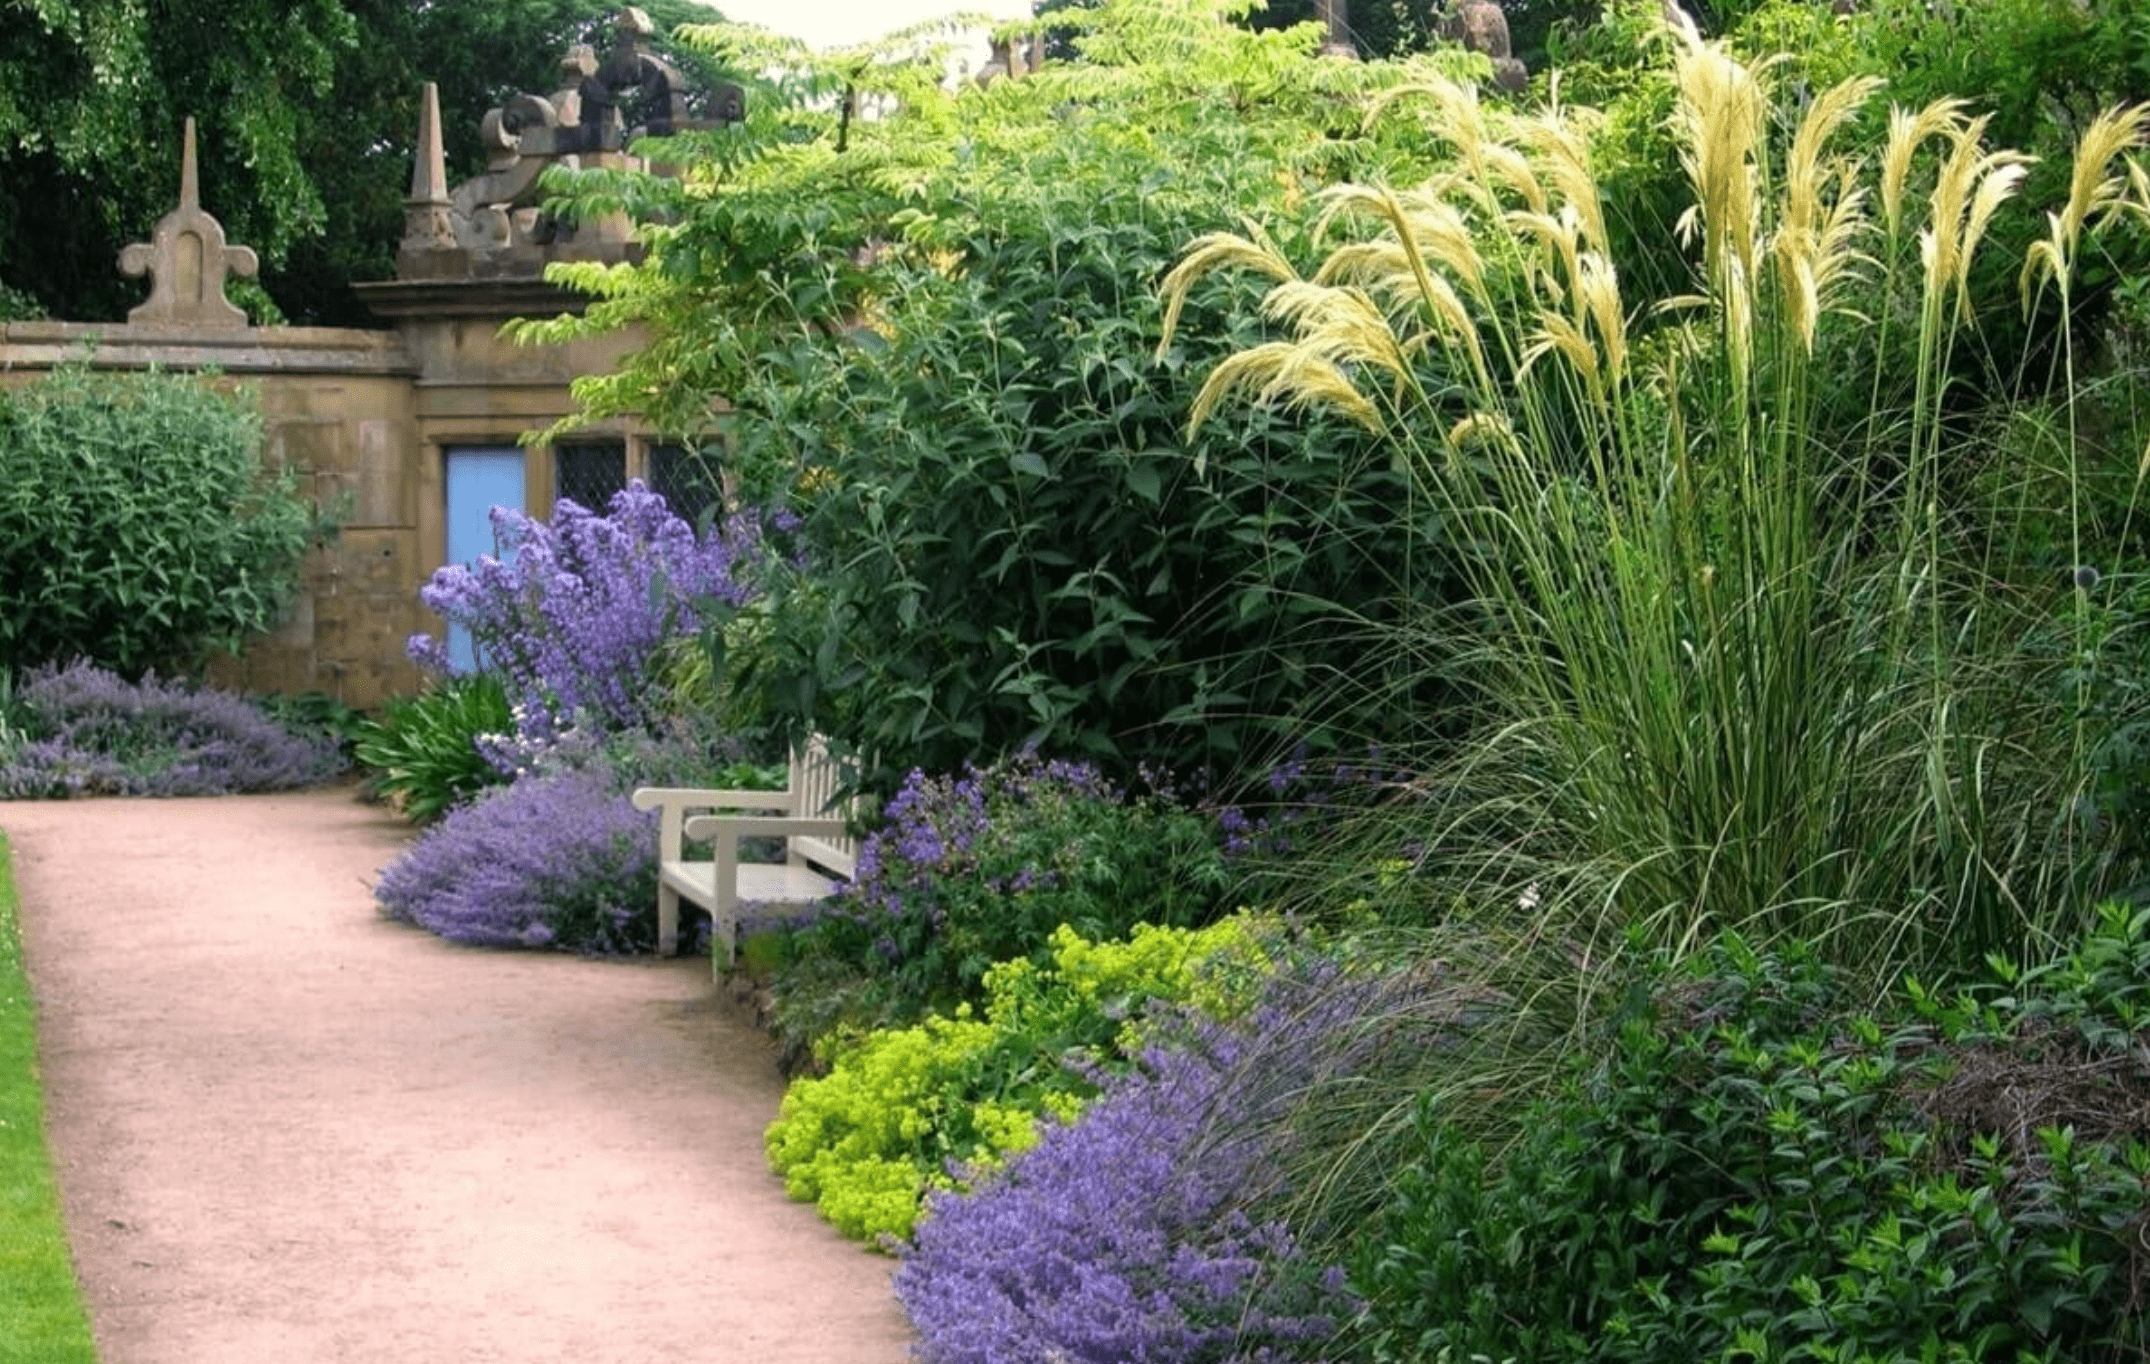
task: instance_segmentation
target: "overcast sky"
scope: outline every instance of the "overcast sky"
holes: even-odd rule
[[[797,37],[815,46],[832,46],[862,41],[934,16],[958,10],[981,11],[1000,17],[1021,17],[1031,14],[1030,0],[956,0],[956,4],[945,0],[715,0],[716,6],[730,20],[756,24]]]

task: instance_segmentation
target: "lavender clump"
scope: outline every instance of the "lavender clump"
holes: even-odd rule
[[[485,668],[499,674],[515,706],[520,733],[543,736],[576,716],[606,731],[635,728],[650,719],[649,665],[667,639],[694,632],[752,598],[751,569],[764,553],[762,517],[752,513],[736,513],[703,537],[672,511],[662,497],[635,480],[613,497],[604,516],[563,498],[549,524],[508,508],[495,507],[491,517],[504,556],[440,568],[419,594],[428,609],[469,630]],[[422,633],[409,640],[408,652],[419,664],[442,674],[452,671],[441,642]]]
[[[346,764],[333,738],[300,736],[240,696],[149,676],[134,684],[90,663],[79,661],[65,668],[48,667],[31,672],[15,696],[23,734],[0,748],[0,798],[59,798],[82,795],[181,797],[286,790],[334,778]]]
[[[1275,981],[1264,1004],[1234,1023],[1187,1019],[1179,1043],[1152,1048],[1135,1074],[1107,1082],[1104,1094],[1072,1124],[1048,1128],[1038,1143],[966,1193],[936,1193],[896,1276],[896,1292],[920,1334],[919,1355],[931,1364],[1000,1364],[1049,1359],[1078,1364],[1244,1362],[1304,1358],[1360,1308],[1339,1267],[1312,1261],[1283,1222],[1249,1212],[1248,1191],[1275,1193],[1290,1109],[1315,1082],[1367,1066],[1381,1047],[1374,1032],[1358,1027],[1386,986],[1350,982],[1325,965]]]
[[[374,891],[384,913],[459,943],[617,953],[646,950],[655,943],[655,815],[637,810],[602,774],[582,769],[525,778],[483,794],[426,831],[382,873]]]
[[[469,945],[544,948],[608,956],[648,951],[656,945],[657,815],[633,808],[628,792],[638,784],[709,786],[717,773],[738,768],[743,752],[736,740],[701,736],[680,725],[615,737],[600,747],[579,736],[528,754],[527,770],[508,785],[489,790],[429,828],[381,873],[374,895],[386,915]]]

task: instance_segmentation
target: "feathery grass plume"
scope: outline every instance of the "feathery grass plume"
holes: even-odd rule
[[[1982,115],[1958,127],[1951,135],[1951,148],[1939,171],[1931,194],[1927,226],[1920,232],[1921,262],[1925,269],[1925,298],[1929,308],[1939,308],[1952,293],[1958,303],[1957,320],[1964,320],[1970,308],[1965,283],[1971,258],[1993,212],[2018,187],[2032,158],[2010,150],[1985,151],[1982,138],[1990,117]]]
[[[1967,106],[1963,99],[1951,98],[1933,102],[1917,112],[1891,107],[1889,129],[1881,162],[1879,190],[1885,229],[1891,241],[1901,238],[1903,198],[1917,151],[1928,141],[1938,137],[1953,138],[1959,134],[1965,123],[1963,111]]]
[[[1455,276],[1481,306],[1487,305],[1486,267],[1473,232],[1463,216],[1436,194],[1345,184],[1322,191],[1322,211],[1315,225],[1315,241],[1324,241],[1340,217],[1363,212],[1386,221],[1394,247],[1403,253],[1414,283],[1421,293],[1429,292],[1431,271],[1437,268]],[[1325,261],[1314,279],[1325,284],[1342,277],[1373,285],[1373,271],[1360,274],[1345,264],[1353,247],[1369,244],[1347,243]]]
[[[1835,285],[1867,260],[1857,249],[1865,193],[1856,183],[1859,159],[1827,155],[1830,141],[1883,83],[1876,78],[1850,78],[1814,100],[1796,132],[1786,166],[1783,212],[1769,244],[1788,321],[1808,354],[1812,352],[1821,312],[1831,304]]]
[[[1344,186],[1324,192],[1324,209],[1317,223],[1316,240],[1324,240],[1339,218],[1354,213],[1370,213],[1387,226],[1383,235],[1371,241],[1341,245],[1324,260],[1314,277],[1317,283],[1354,283],[1387,304],[1390,330],[1403,329],[1396,342],[1405,353],[1419,353],[1432,337],[1465,353],[1474,382],[1483,387],[1488,383],[1486,361],[1475,320],[1448,277],[1456,276],[1482,310],[1491,307],[1483,261],[1468,225],[1453,208],[1426,194],[1402,195],[1388,189]]]
[[[1579,217],[1581,242],[1589,249],[1600,253],[1609,250],[1603,209],[1594,172],[1591,167],[1587,137],[1573,117],[1565,115],[1557,106],[1527,118],[1518,125],[1517,136],[1536,155],[1541,174],[1562,203]]]
[[[1223,401],[1239,393],[1250,393],[1256,406],[1281,404],[1286,410],[1327,405],[1376,433],[1386,429],[1380,413],[1336,363],[1322,355],[1319,345],[1269,341],[1229,357],[1214,368],[1191,406],[1188,429],[1194,432]]]
[[[2150,137],[2150,105],[2139,104],[2107,110],[2096,117],[2078,140],[2072,170],[2068,200],[2058,212],[2048,212],[2048,236],[2029,247],[2018,283],[2026,310],[2030,307],[2034,285],[2052,279],[2066,295],[2072,275],[2076,248],[2083,228],[2095,217],[2105,222],[2131,211],[2150,221],[2150,189],[2139,161],[2126,153]],[[2123,171],[2111,170],[2114,162],[2126,157]],[[2128,197],[2131,186],[2137,195],[2132,203]]]
[[[1234,267],[1265,275],[1281,283],[1299,279],[1296,271],[1258,224],[1246,220],[1247,236],[1226,232],[1209,233],[1196,240],[1161,284],[1160,290],[1166,309],[1155,357],[1161,361],[1167,353],[1191,289],[1200,278],[1221,268]]]
[[[1723,276],[1727,259],[1737,260],[1746,279],[1756,275],[1755,247],[1759,208],[1757,196],[1765,112],[1771,99],[1763,76],[1778,57],[1749,68],[1720,45],[1687,39],[1679,44],[1674,66],[1680,99],[1675,118],[1684,140],[1680,154],[1695,195],[1695,203],[1679,220],[1684,232],[1701,232],[1707,274],[1715,282]]]

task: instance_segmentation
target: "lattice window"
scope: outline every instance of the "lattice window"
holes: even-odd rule
[[[626,449],[621,442],[574,442],[554,446],[555,498],[572,500],[586,509],[601,513],[607,509],[611,499],[626,486]]]
[[[653,490],[664,496],[675,514],[699,528],[709,519],[721,516],[723,505],[722,475],[716,451],[710,448],[696,449],[667,444],[652,447],[649,452],[649,483]]]

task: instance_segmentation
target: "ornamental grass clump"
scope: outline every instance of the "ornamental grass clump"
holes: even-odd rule
[[[91,795],[177,797],[285,790],[321,783],[338,775],[345,766],[338,742],[324,734],[300,735],[242,697],[148,676],[133,684],[102,668],[81,662],[33,671],[15,687],[8,720],[0,724],[0,798],[56,798]]]
[[[1440,79],[1386,100],[1374,117],[1416,112],[1454,160],[1424,186],[1343,185],[1327,192],[1321,230],[1337,244],[1309,275],[1258,234],[1202,237],[1167,280],[1167,338],[1194,281],[1215,268],[1245,268],[1274,280],[1263,309],[1282,334],[1216,366],[1192,410],[1197,425],[1231,399],[1339,410],[1388,437],[1462,545],[1471,601],[1396,638],[1475,685],[1471,731],[1405,818],[1452,913],[1532,917],[1537,941],[1567,940],[1584,963],[1639,943],[1685,952],[1727,926],[1765,941],[1797,936],[1882,978],[1916,964],[1963,966],[2066,936],[2081,906],[2125,871],[2102,856],[2105,832],[2073,817],[2089,779],[2091,739],[2045,656],[2023,647],[2044,599],[1997,587],[2011,566],[1979,559],[1993,510],[1973,500],[1949,382],[1973,347],[1966,272],[2023,178],[2024,157],[1983,142],[1984,121],[1953,100],[1896,112],[1878,149],[1842,144],[1877,83],[1851,79],[1793,107],[1771,87],[1769,63],[1746,67],[1717,45],[1673,34],[1678,133],[1694,202],[1678,223],[1691,283],[1673,298],[1631,298],[1612,268],[1588,111],[1556,105],[1523,117],[1480,105],[1474,89]],[[2025,289],[2066,288],[2089,226],[2148,218],[2139,108],[2097,119],[2081,141],[2072,198],[2026,266]],[[1917,358],[1909,375],[1846,360],[1907,353]],[[1841,422],[1848,383],[1866,410]]]
[[[761,517],[740,512],[701,536],[662,499],[636,480],[615,496],[602,516],[563,498],[548,523],[509,508],[495,507],[491,516],[502,554],[441,568],[419,594],[426,607],[470,632],[482,670],[497,674],[513,702],[519,732],[541,736],[572,723],[609,730],[640,728],[654,719],[665,698],[648,683],[660,651],[673,639],[693,635],[751,599],[753,563],[764,547]],[[454,672],[441,641],[422,634],[410,640],[410,652],[420,663],[443,675]]]

